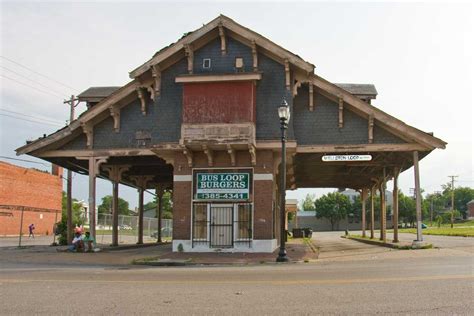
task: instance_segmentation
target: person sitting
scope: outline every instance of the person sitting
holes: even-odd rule
[[[73,252],[80,252],[84,251],[84,246],[83,237],[81,233],[77,231],[73,240],[72,239],[72,244],[68,247],[68,251]]]
[[[88,230],[85,234],[85,238],[84,236],[83,241],[88,247],[87,252],[93,252],[94,242],[95,242],[94,237],[91,236],[89,231]]]

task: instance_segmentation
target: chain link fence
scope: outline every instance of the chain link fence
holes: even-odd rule
[[[138,240],[138,216],[133,216],[119,215],[118,226],[119,224],[118,232],[119,244],[135,244]],[[98,217],[96,229],[96,241],[100,244],[108,244],[112,242],[112,214],[99,214]],[[156,242],[158,237],[158,218],[152,218],[144,217],[143,234],[143,242]],[[171,240],[172,234],[172,219],[162,219],[162,225],[161,232],[162,240]]]

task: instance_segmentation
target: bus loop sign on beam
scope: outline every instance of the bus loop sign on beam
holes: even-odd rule
[[[325,162],[341,162],[360,161],[369,161],[373,160],[371,155],[326,155],[322,157],[322,161]]]

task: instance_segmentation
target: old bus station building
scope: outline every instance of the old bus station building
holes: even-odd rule
[[[373,85],[334,84],[315,74],[315,66],[258,34],[221,15],[193,32],[187,33],[175,43],[159,51],[149,60],[130,72],[131,82],[122,87],[93,87],[79,95],[79,100],[87,102],[88,110],[61,130],[17,149],[17,154],[27,154],[41,158],[79,173],[89,174],[90,210],[95,211],[95,177],[108,179],[114,183],[114,197],[118,196],[118,183],[138,187],[140,215],[143,219],[143,190],[154,189],[159,197],[164,189],[173,189],[173,251],[213,251],[272,252],[277,248],[280,233],[279,198],[279,167],[281,160],[280,124],[277,110],[284,97],[289,104],[291,116],[288,126],[286,160],[286,189],[328,187],[359,189],[364,199],[386,188],[385,182],[414,165],[418,171],[418,161],[436,148],[445,148],[446,142],[408,125],[371,104],[377,93]],[[382,206],[381,227],[385,228],[385,208]],[[143,224],[139,228],[139,242],[142,242]],[[116,224],[112,243],[117,244]],[[343,162],[338,159],[335,155],[347,155]],[[373,212],[368,221],[373,224]],[[360,160],[358,155],[368,158]],[[94,222],[91,229],[94,236]]]

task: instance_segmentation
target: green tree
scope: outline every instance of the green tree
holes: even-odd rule
[[[336,224],[341,220],[345,218],[349,211],[351,207],[349,199],[344,195],[338,192],[333,192],[323,196],[315,201],[316,217],[319,218],[325,218],[330,221],[332,230],[334,230]]]
[[[315,200],[315,194],[307,194],[305,198],[302,203],[302,209],[305,211],[314,211],[315,209],[315,204],[314,206]]]
[[[65,245],[68,243],[67,238],[67,194],[63,190],[62,195],[62,216],[60,222],[56,223],[57,227],[55,233],[57,235],[59,235],[58,242],[61,245]],[[81,206],[76,199],[72,198],[72,226],[79,226],[83,224],[83,218],[81,212]]]
[[[102,203],[98,207],[98,213],[101,214],[111,214],[112,212],[112,199],[113,199],[112,195],[107,195],[102,198]],[[129,203],[125,200],[119,197],[118,202],[119,215],[129,215],[130,213],[129,207]]]
[[[410,223],[413,228],[414,225],[415,220],[416,222],[416,201],[412,198],[413,197],[405,196],[402,191],[399,191],[398,195],[399,203],[399,218],[402,220],[406,227],[408,222],[409,223]]]
[[[162,218],[167,219],[171,219],[173,218],[172,213],[172,192],[170,191],[165,191],[163,195],[162,201],[163,205],[162,212]],[[156,210],[157,206],[157,197],[155,196],[153,200],[154,201],[149,202],[144,205],[144,209],[145,211],[149,210],[154,209]],[[156,218],[156,213],[155,216]]]

